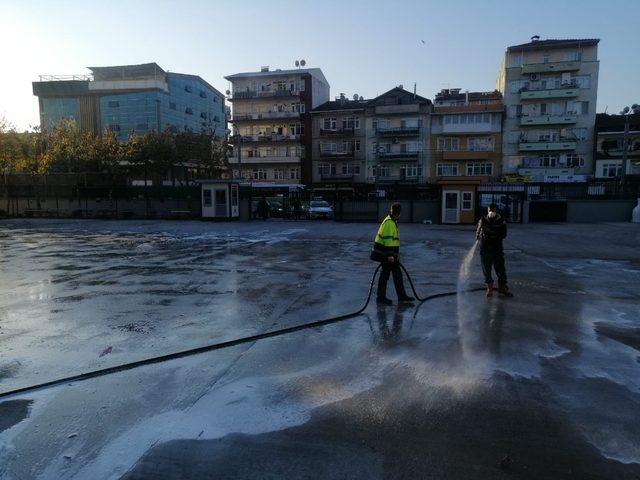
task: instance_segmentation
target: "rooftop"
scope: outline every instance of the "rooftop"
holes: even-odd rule
[[[458,88],[453,89],[444,89],[435,95],[435,102],[441,101],[458,100],[464,100],[468,98],[470,100],[501,100],[502,96],[500,92],[496,90],[492,91],[478,92],[463,92]]]
[[[533,50],[543,48],[558,48],[579,47],[594,46],[598,44],[600,40],[598,39],[549,39],[543,40],[537,39],[533,36],[531,41],[527,43],[517,45],[509,46],[506,51],[523,50]]]
[[[97,67],[87,67],[93,74],[94,81],[124,80],[155,78],[159,76],[164,76],[166,73],[156,62],[142,64],[132,65]]]
[[[223,77],[227,80],[231,81],[246,78],[271,77],[290,75],[297,75],[308,74],[315,77],[328,84],[328,83],[321,69],[319,68],[310,68],[306,69],[294,69],[282,70],[282,69],[237,73]]]
[[[363,110],[366,106],[370,100],[349,100],[351,99],[337,99],[333,101],[328,101],[324,103],[313,109],[313,113],[330,111],[353,110]]]

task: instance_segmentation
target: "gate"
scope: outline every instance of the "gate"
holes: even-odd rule
[[[531,201],[529,208],[529,222],[567,222],[567,205],[566,201]]]

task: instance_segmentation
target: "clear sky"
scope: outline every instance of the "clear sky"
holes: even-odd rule
[[[640,43],[640,1],[634,0],[484,0],[360,1],[340,0],[311,1],[195,0],[172,1],[154,0],[62,1],[0,0],[0,114],[22,129],[38,123],[37,99],[32,95],[31,83],[41,74],[88,74],[86,67],[156,62],[166,70],[199,75],[223,92],[229,87],[223,75],[256,70],[264,64],[274,68],[294,68],[294,60],[304,58],[309,67],[321,67],[331,86],[331,95],[358,93],[368,99],[402,83],[409,91],[416,82],[418,94],[431,98],[442,88],[459,87],[465,90],[492,90],[506,46],[526,42],[534,34],[547,38],[599,38],[600,78],[597,110],[617,113],[623,105],[640,102],[640,62],[637,50]]]

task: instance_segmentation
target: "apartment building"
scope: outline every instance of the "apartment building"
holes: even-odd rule
[[[432,102],[428,99],[405,90],[402,86],[398,86],[368,102],[365,110],[366,120],[366,146],[367,164],[366,181],[384,187],[385,184],[410,183],[425,183],[430,157],[430,152],[426,146],[430,133],[430,117]]]
[[[234,140],[233,155],[228,159],[235,178],[253,182],[284,184],[312,184],[311,110],[329,100],[329,85],[320,68],[285,70],[271,70],[267,67],[262,67],[261,71],[235,74],[225,77],[232,85],[230,100],[233,106],[232,119]]]
[[[628,115],[617,115],[597,114],[595,128],[596,134],[595,147],[595,177],[601,179],[621,178],[623,172],[623,165],[625,138],[625,122],[628,126],[626,145],[627,160],[624,175],[640,175],[640,113]]]
[[[479,215],[477,189],[479,184],[494,180],[501,175],[502,145],[502,124],[504,111],[501,92],[461,92],[460,88],[442,90],[435,96],[431,122],[430,149],[432,153],[432,160],[429,175],[431,181],[441,186],[442,192],[442,223],[473,223]]]
[[[599,65],[597,49],[599,39],[542,40],[535,35],[530,42],[508,47],[498,76],[497,89],[502,93],[506,109],[506,116],[503,129],[503,173],[522,176],[529,180],[547,182],[565,182],[586,181],[592,174],[594,168],[593,151],[593,131],[595,120]]]
[[[33,82],[33,92],[39,99],[41,129],[50,129],[63,119],[73,119],[79,128],[100,135],[106,129],[112,130],[120,141],[126,141],[130,133],[145,134],[152,130],[159,131],[171,130],[176,133],[186,131],[224,136],[226,129],[224,95],[200,77],[196,75],[167,72],[154,62],[148,64],[99,67],[88,67],[92,75],[79,75],[61,76],[41,75],[39,82]]]
[[[357,184],[364,184],[366,180],[366,132],[365,109],[368,102],[357,95],[351,101],[343,93],[333,101],[325,102],[314,109],[312,113],[313,121],[312,144],[313,184],[328,187],[334,187]]]

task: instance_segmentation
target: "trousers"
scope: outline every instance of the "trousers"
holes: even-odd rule
[[[402,271],[397,260],[393,263],[386,261],[382,263],[381,271],[378,282],[377,297],[380,298],[386,298],[387,283],[391,273],[393,276],[393,280],[396,292],[399,298],[406,296],[406,292],[404,287]]]
[[[486,284],[493,284],[492,269],[494,269],[500,286],[506,285],[507,281],[507,277],[504,258],[504,254],[502,248],[498,248],[494,249],[481,249],[480,255],[481,259],[482,268]]]

